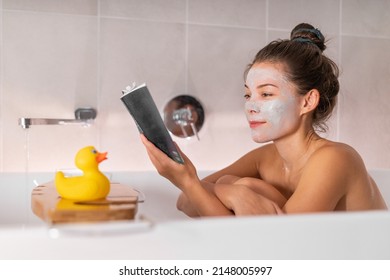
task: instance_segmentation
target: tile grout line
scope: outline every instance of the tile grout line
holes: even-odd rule
[[[342,8],[343,0],[340,0],[339,5],[339,38],[338,57],[338,65],[340,65],[341,67],[342,53]],[[340,122],[341,118],[340,116],[341,110],[340,106],[341,106],[340,102],[341,98],[340,94],[339,94],[336,111],[337,118],[336,119],[336,127],[337,125],[336,132],[336,139],[339,143],[340,139]],[[339,79],[339,83],[341,84],[341,82]],[[341,89],[341,85],[340,87],[339,91]]]
[[[96,21],[97,27],[96,41],[97,47],[97,52],[96,56],[97,62],[97,68],[96,73],[97,77],[96,84],[97,88],[95,89],[97,90],[96,105],[98,114],[100,113],[101,107],[102,94],[101,85],[101,31],[101,1],[99,0],[97,2],[97,17]],[[96,140],[99,148],[100,146],[100,149],[102,144],[101,141],[101,134],[102,128],[100,124],[97,124],[97,131]]]
[[[265,22],[266,38],[266,44],[268,44],[269,40],[269,30],[270,32],[269,23],[269,0],[266,0],[266,9]]]
[[[188,82],[189,78],[189,0],[186,0],[186,10],[185,29],[185,46],[184,62],[185,72],[184,83],[185,93],[188,94],[189,94]]]
[[[3,130],[4,132],[3,123],[4,125],[3,110],[3,103],[4,105],[3,99],[4,101],[3,94],[4,94],[3,85],[4,79],[3,81],[4,73],[4,58],[3,54],[4,50],[3,43],[3,25],[4,27],[3,20],[3,2],[4,1],[0,0],[0,157],[1,155],[0,164],[0,172],[3,172],[4,168],[3,158],[4,158],[3,154],[4,148],[4,139],[3,134],[4,136]]]

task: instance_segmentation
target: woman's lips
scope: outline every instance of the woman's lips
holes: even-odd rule
[[[265,121],[249,121],[249,124],[250,128],[255,128],[260,126],[266,123]]]

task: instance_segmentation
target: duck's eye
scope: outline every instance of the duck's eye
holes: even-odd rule
[[[94,148],[92,151],[92,153],[97,154],[97,152]]]

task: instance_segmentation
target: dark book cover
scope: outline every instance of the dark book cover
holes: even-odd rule
[[[144,84],[137,87],[133,86],[133,87],[128,86],[123,92],[121,99],[134,120],[140,132],[144,134],[149,141],[150,141],[173,160],[179,163],[183,163],[184,162],[173,141],[163,121],[156,105],[146,85]]]

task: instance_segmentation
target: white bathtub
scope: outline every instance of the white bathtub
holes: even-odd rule
[[[141,190],[146,195],[146,202],[140,205],[136,222],[118,222],[87,224],[74,224],[52,227],[45,224],[32,213],[30,207],[30,193],[34,186],[34,180],[40,183],[52,180],[53,174],[46,173],[34,174],[0,174],[0,259],[181,259],[360,259],[390,259],[390,211],[378,211],[347,213],[336,213],[236,218],[215,218],[191,219],[176,210],[175,204],[178,191],[166,180],[154,172],[145,172],[129,173],[112,173],[112,180],[133,186]],[[373,170],[371,173],[379,185],[388,205],[390,205],[390,170]]]

